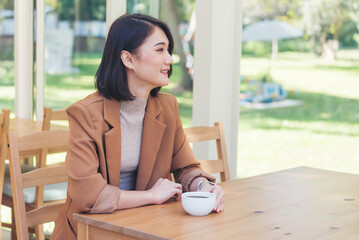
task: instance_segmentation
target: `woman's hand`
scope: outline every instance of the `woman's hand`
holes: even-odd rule
[[[224,205],[224,197],[225,193],[223,189],[218,185],[213,186],[208,183],[204,182],[200,191],[207,192],[211,192],[215,194],[216,194],[216,204],[213,210],[218,213],[219,212],[223,211]]]
[[[175,196],[177,201],[181,196],[182,192],[182,185],[174,182],[167,179],[160,178],[150,190],[148,190],[152,195],[154,205],[155,204],[160,204],[166,201],[172,197]]]

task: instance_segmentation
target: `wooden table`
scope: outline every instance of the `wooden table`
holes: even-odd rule
[[[203,217],[194,217],[185,213],[180,202],[173,201],[160,205],[154,205],[119,211],[109,214],[74,214],[74,219],[78,221],[78,239],[120,239],[149,239],[249,239],[254,240],[291,239],[305,240],[322,239],[359,239],[359,175],[347,174],[305,167],[299,167],[273,173],[247,178],[227,182],[220,184],[226,191],[224,212],[219,214],[213,213]]]

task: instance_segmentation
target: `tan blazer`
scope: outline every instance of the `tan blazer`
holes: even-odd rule
[[[70,106],[67,110],[69,119],[70,133],[69,147],[66,159],[66,166],[68,177],[68,196],[65,206],[59,215],[51,239],[76,239],[77,224],[72,218],[73,213],[90,212],[105,185],[119,186],[121,162],[121,133],[119,104],[118,100],[110,100],[97,93],[93,93],[86,98]],[[204,173],[201,169],[185,137],[178,111],[178,105],[176,99],[171,94],[159,93],[157,97],[149,96],[144,119],[140,157],[136,186],[136,190],[146,190],[151,188],[159,178],[166,178],[170,172],[174,172],[175,180],[183,185],[184,191],[188,191],[189,185],[193,179],[199,176],[203,176],[213,181],[214,179],[211,175]],[[111,197],[119,198],[120,194],[115,194]]]

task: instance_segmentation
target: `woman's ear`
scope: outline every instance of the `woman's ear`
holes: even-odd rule
[[[132,54],[125,50],[124,49],[121,53],[121,59],[123,63],[125,66],[126,67],[130,69],[134,69],[134,64],[133,66],[134,60]]]

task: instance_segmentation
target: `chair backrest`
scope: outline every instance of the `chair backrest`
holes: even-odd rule
[[[66,120],[68,120],[68,117],[65,108],[56,110],[54,110],[50,107],[44,107],[43,121],[42,124],[42,131],[46,131],[50,130],[51,126],[51,121]]]
[[[229,171],[227,154],[225,140],[223,122],[217,122],[212,126],[200,126],[187,128],[183,129],[189,143],[194,143],[214,140],[216,141],[218,158],[217,160],[199,160],[204,171],[211,174],[216,173],[220,173],[221,181],[225,181],[230,180],[230,175]]]
[[[49,131],[51,128],[51,121],[68,121],[68,117],[67,115],[66,108],[54,110],[50,107],[44,107],[43,119],[42,124],[42,131]],[[43,149],[41,150],[40,155],[39,161],[37,161],[37,167],[42,167],[46,165],[46,161],[43,160],[46,159],[46,155],[49,153],[55,153],[64,152],[68,149],[66,147],[65,149],[60,147],[61,148]]]
[[[37,225],[48,222],[54,221],[63,205],[65,201],[59,201],[40,204],[42,206],[35,206],[33,210],[26,212],[24,197],[23,188],[35,187],[38,188],[46,185],[58,183],[67,182],[67,177],[64,165],[47,166],[28,172],[21,174],[20,159],[22,152],[35,151],[52,148],[68,146],[69,131],[44,131],[20,137],[17,137],[15,133],[11,133],[7,134],[8,149],[9,153],[10,171],[11,182],[13,197],[13,201],[15,216],[17,239],[28,239],[28,227]]]

